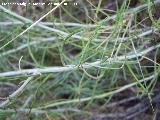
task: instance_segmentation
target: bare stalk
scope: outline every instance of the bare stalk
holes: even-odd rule
[[[101,99],[115,94],[119,93],[128,89],[140,83],[145,82],[154,78],[156,78],[154,77],[158,75],[156,74],[157,75],[153,75],[148,77],[141,80],[138,81],[140,82],[135,82],[124,86],[116,90],[102,94],[98,95],[85,98],[77,99],[69,100],[58,102],[52,104],[46,105],[42,107],[37,108],[39,109],[43,109],[47,108],[54,107],[67,104],[75,103],[84,102],[95,99]]]
[[[17,39],[17,38],[21,36],[29,30],[35,26],[42,20],[47,16],[54,11],[63,4],[66,0],[63,0],[62,2],[48,12],[44,15],[38,20],[32,24],[30,25],[32,26],[30,26],[18,35],[11,40],[0,48],[0,50],[9,44],[13,41]],[[3,7],[3,9],[6,13],[6,9],[4,7],[0,6],[1,10]],[[7,11],[8,11],[8,10],[7,9]]]
[[[21,93],[22,93],[25,88],[29,82],[33,79],[33,76],[30,77],[26,80],[25,81],[23,84],[23,85],[10,95],[9,96],[5,101],[0,104],[0,108],[2,108],[9,104],[11,100],[12,100]]]
[[[58,23],[60,22],[39,22],[40,24],[50,26],[61,26],[62,25],[72,27],[86,27],[84,28],[93,27],[97,27],[97,25],[91,24],[82,24],[78,23],[66,22]],[[0,22],[0,25],[3,26],[18,25],[24,25],[25,23],[18,21],[10,21],[6,22]]]
[[[39,40],[35,40],[29,43],[30,46],[36,45],[41,43],[44,42],[54,41],[57,39],[55,37],[52,37],[48,38],[38,38],[40,39],[36,38]],[[21,50],[27,47],[28,46],[28,42],[27,44],[24,44],[14,49],[9,50],[0,54],[0,58],[2,56],[10,55],[8,54],[16,53],[16,52]],[[33,37],[32,39],[34,39]]]
[[[68,65],[63,67],[61,66],[48,67],[42,68],[28,69],[13,71],[6,72],[0,73],[0,77],[14,76],[19,75],[27,74],[42,73],[40,74],[45,73],[51,73],[64,72],[78,69],[80,66],[74,65]],[[107,62],[103,63],[100,61],[99,60],[95,62],[90,63],[86,63],[82,64],[81,67],[86,68],[95,67],[101,65],[108,65],[112,64],[118,61],[122,61],[127,59],[127,60],[135,58],[141,56],[143,56],[149,52],[153,51],[155,49],[160,47],[160,44],[155,46],[150,47],[147,49],[140,52],[136,54],[134,53],[130,55],[123,56],[119,56],[115,58],[109,58],[108,61],[112,61],[112,63],[111,62]]]

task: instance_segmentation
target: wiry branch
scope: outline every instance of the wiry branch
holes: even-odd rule
[[[80,98],[76,99],[69,100],[58,102],[57,102],[47,105],[40,107],[37,109],[41,109],[54,107],[62,105],[75,103],[84,102],[96,99],[100,99],[111,96],[112,95],[114,95],[121,92],[126,90],[140,83],[142,83],[150,80],[157,77],[158,74],[154,74],[156,75],[153,75],[138,81],[139,82],[135,82],[124,86],[116,90],[109,92],[98,95],[93,96],[79,99]]]
[[[27,74],[42,73],[40,74],[45,73],[51,73],[64,72],[78,69],[80,66],[74,65],[69,65],[62,67],[63,66],[48,67],[42,68],[28,69],[13,71],[8,72],[0,73],[0,77],[14,76],[19,75]],[[140,52],[136,54],[127,55],[125,56],[121,56],[114,58],[110,58],[109,57],[108,62],[102,63],[104,62],[98,61],[91,63],[85,63],[81,65],[81,67],[85,68],[96,67],[102,65],[109,65],[114,63],[118,61],[123,61],[135,58],[141,56],[143,56],[149,52],[150,52],[155,49],[159,47],[160,47],[160,44],[155,46],[150,47],[147,49]]]
[[[60,4],[55,7],[48,12],[35,22],[33,24],[32,21],[29,20],[32,24],[26,29],[15,37],[6,44],[1,47],[0,50],[6,46],[10,43],[15,40],[19,37],[21,36],[29,30],[31,29],[38,24],[39,24],[40,20],[41,21],[47,16],[54,11],[63,4],[66,0],[63,0]],[[11,11],[7,10],[7,9],[0,5],[0,9],[5,10],[3,11],[11,13]],[[16,14],[16,16],[17,16],[17,15]],[[23,18],[23,17],[22,16],[22,18]],[[40,23],[40,25],[41,25],[41,24]]]
[[[65,37],[69,35],[70,34],[63,31],[53,28],[52,28],[48,26],[47,26],[41,22],[40,21],[36,22],[36,24],[34,23],[33,22],[32,20],[28,19],[13,12],[0,5],[0,9],[9,14],[25,22],[26,23],[31,23],[33,27],[33,24],[35,25],[34,26],[37,26],[44,29],[54,32],[58,34],[60,34],[64,36]],[[143,5],[133,9],[133,10],[131,11],[136,12],[139,10],[144,8],[148,6],[148,4],[145,4]],[[141,37],[151,34],[153,30],[148,30],[150,31],[147,31],[143,33],[138,35],[137,37]],[[110,20],[111,19],[115,19],[116,17],[117,16],[112,16],[108,18],[99,23],[100,24],[104,25],[102,23]],[[81,36],[77,35],[72,35],[71,38],[80,39],[81,41],[82,37]],[[130,38],[126,37],[124,38],[119,38],[120,41],[125,41]],[[102,39],[94,39],[95,42],[102,42]],[[154,2],[155,4],[160,3],[160,0],[157,0]],[[89,38],[83,37],[84,40],[89,40]],[[128,11],[124,13],[124,15],[128,13]]]
[[[31,46],[39,44],[43,42],[47,42],[54,41],[57,39],[55,37],[51,37],[49,38],[37,38],[39,40],[35,40],[29,43],[25,44],[22,45],[14,49],[9,50],[0,54],[0,58],[2,56],[6,56],[6,55],[14,53],[21,50],[25,48],[29,45]],[[35,39],[35,38],[31,38],[34,39]]]
[[[82,24],[78,23],[66,22],[61,23],[55,22],[40,22],[40,24],[50,26],[61,26],[62,25],[72,27],[87,27],[85,28],[92,27],[96,27],[99,25],[89,24]],[[0,25],[3,26],[18,25],[23,25],[27,24],[27,22],[25,23],[18,21],[10,21],[6,22],[0,22]]]
[[[0,104],[0,108],[1,108],[9,104],[12,99],[13,99],[21,93],[22,93],[24,89],[27,85],[33,78],[33,77],[34,76],[30,77],[24,82],[22,86],[13,93],[10,95],[9,96],[7,99],[8,100],[6,100]]]

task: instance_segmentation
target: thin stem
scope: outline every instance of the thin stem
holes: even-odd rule
[[[27,69],[23,70],[22,68],[22,70],[12,71],[8,72],[0,73],[0,77],[14,76],[17,75],[29,74],[38,73],[36,74],[41,73],[39,74],[46,73],[51,73],[64,72],[78,69],[80,67],[76,65],[68,65],[63,67],[61,66],[47,67],[43,68]],[[133,53],[132,55],[120,56],[119,56],[115,58],[109,58],[108,61],[113,61],[111,62],[107,62],[103,63],[100,61],[98,61],[90,63],[85,63],[81,65],[84,68],[89,68],[94,66],[95,67],[99,65],[110,65],[118,61],[120,61],[128,59],[128,60],[131,59],[138,57],[143,56],[147,53],[152,51],[157,48],[160,47],[160,44],[155,46],[150,47],[147,49],[140,52],[136,54]]]
[[[41,44],[39,43],[46,42],[55,41],[56,39],[56,37],[51,37],[49,38],[37,38],[38,40],[33,41],[29,43],[29,45],[32,45],[30,46],[34,45]],[[16,52],[21,50],[25,48],[27,48],[28,44],[28,42],[27,44],[22,45],[14,49],[9,50],[0,54],[0,58],[2,56],[10,55],[8,54],[16,53]],[[36,38],[31,38],[34,39]]]
[[[63,4],[66,0],[63,0],[62,2],[48,12],[39,19],[26,29],[18,35],[11,40],[0,48],[0,50],[5,47],[9,44],[15,40],[19,37],[21,36],[29,30],[35,26],[42,20],[47,16],[54,11]],[[1,9],[3,7],[1,6],[0,6]],[[4,8],[3,10],[5,10]],[[8,11],[8,10],[7,9],[7,11]]]
[[[13,99],[21,93],[22,93],[25,88],[29,82],[33,79],[33,76],[30,77],[26,80],[25,81],[20,88],[19,88],[14,92],[10,95],[9,96],[5,101],[0,104],[0,108],[2,108],[6,106],[11,102],[9,101]]]
[[[152,75],[152,76],[145,78],[141,80],[138,81],[140,82],[135,82],[124,86],[119,89],[113,91],[98,95],[85,98],[77,99],[69,100],[58,102],[52,104],[46,105],[42,107],[37,108],[39,109],[44,109],[57,106],[68,104],[75,103],[84,102],[95,99],[101,99],[109,96],[112,95],[119,93],[128,89],[140,83],[148,81],[156,77],[154,76],[156,75]]]
[[[97,27],[97,25],[91,24],[82,24],[78,23],[66,22],[61,23],[57,22],[39,22],[40,24],[50,26],[61,26],[62,25],[72,27],[87,27],[85,28],[92,27]],[[25,23],[18,21],[10,21],[6,22],[0,22],[0,25],[3,26],[18,25],[24,25]],[[29,21],[28,23],[30,23]]]

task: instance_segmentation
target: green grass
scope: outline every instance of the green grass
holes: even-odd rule
[[[0,81],[7,82],[17,85],[16,91],[12,91],[0,104],[0,118],[7,118],[9,119],[18,118],[21,112],[26,114],[22,115],[26,120],[30,117],[35,120],[44,119],[54,119],[58,120],[63,119],[67,120],[72,119],[78,119],[79,116],[88,117],[93,115],[92,110],[93,106],[97,106],[99,101],[102,104],[110,103],[113,96],[132,87],[137,90],[137,96],[146,95],[150,98],[150,102],[152,101],[150,96],[156,84],[159,73],[159,64],[157,60],[158,58],[160,44],[158,42],[153,45],[154,41],[152,34],[152,30],[156,30],[160,28],[159,20],[154,19],[153,14],[153,2],[149,0],[140,4],[135,8],[130,7],[131,0],[115,3],[116,10],[110,11],[104,8],[104,4],[105,0],[100,0],[96,2],[92,2],[80,0],[77,7],[70,3],[68,7],[60,6],[56,9],[52,7],[42,8],[43,12],[43,15],[32,7],[22,8],[23,16],[19,15],[13,6],[0,6]],[[151,21],[151,25],[142,27],[142,23],[143,19],[138,20],[138,14],[146,11],[148,15],[148,20]],[[150,64],[143,65],[143,61],[141,59],[145,57]],[[151,52],[156,51],[156,54],[151,58],[148,57]],[[145,43],[149,43],[153,46],[146,47]],[[32,11],[32,16],[28,15],[28,11]],[[152,72],[148,71],[148,67],[152,67]],[[160,4],[158,0],[154,4],[155,5]],[[37,17],[35,21],[35,16]]]

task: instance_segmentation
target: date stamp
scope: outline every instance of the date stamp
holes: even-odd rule
[[[21,3],[15,2],[3,2],[1,3],[0,4],[0,5],[5,6],[12,5],[25,6],[29,6],[27,5],[32,6],[39,6],[48,5],[52,5],[56,6],[60,4],[60,2],[53,2],[55,3],[51,2],[47,3],[43,2],[42,3],[34,2],[33,3],[27,2],[19,2]],[[72,2],[72,4],[76,6],[77,5],[79,4],[76,2]],[[63,5],[66,6],[68,5],[68,2],[64,2]]]

